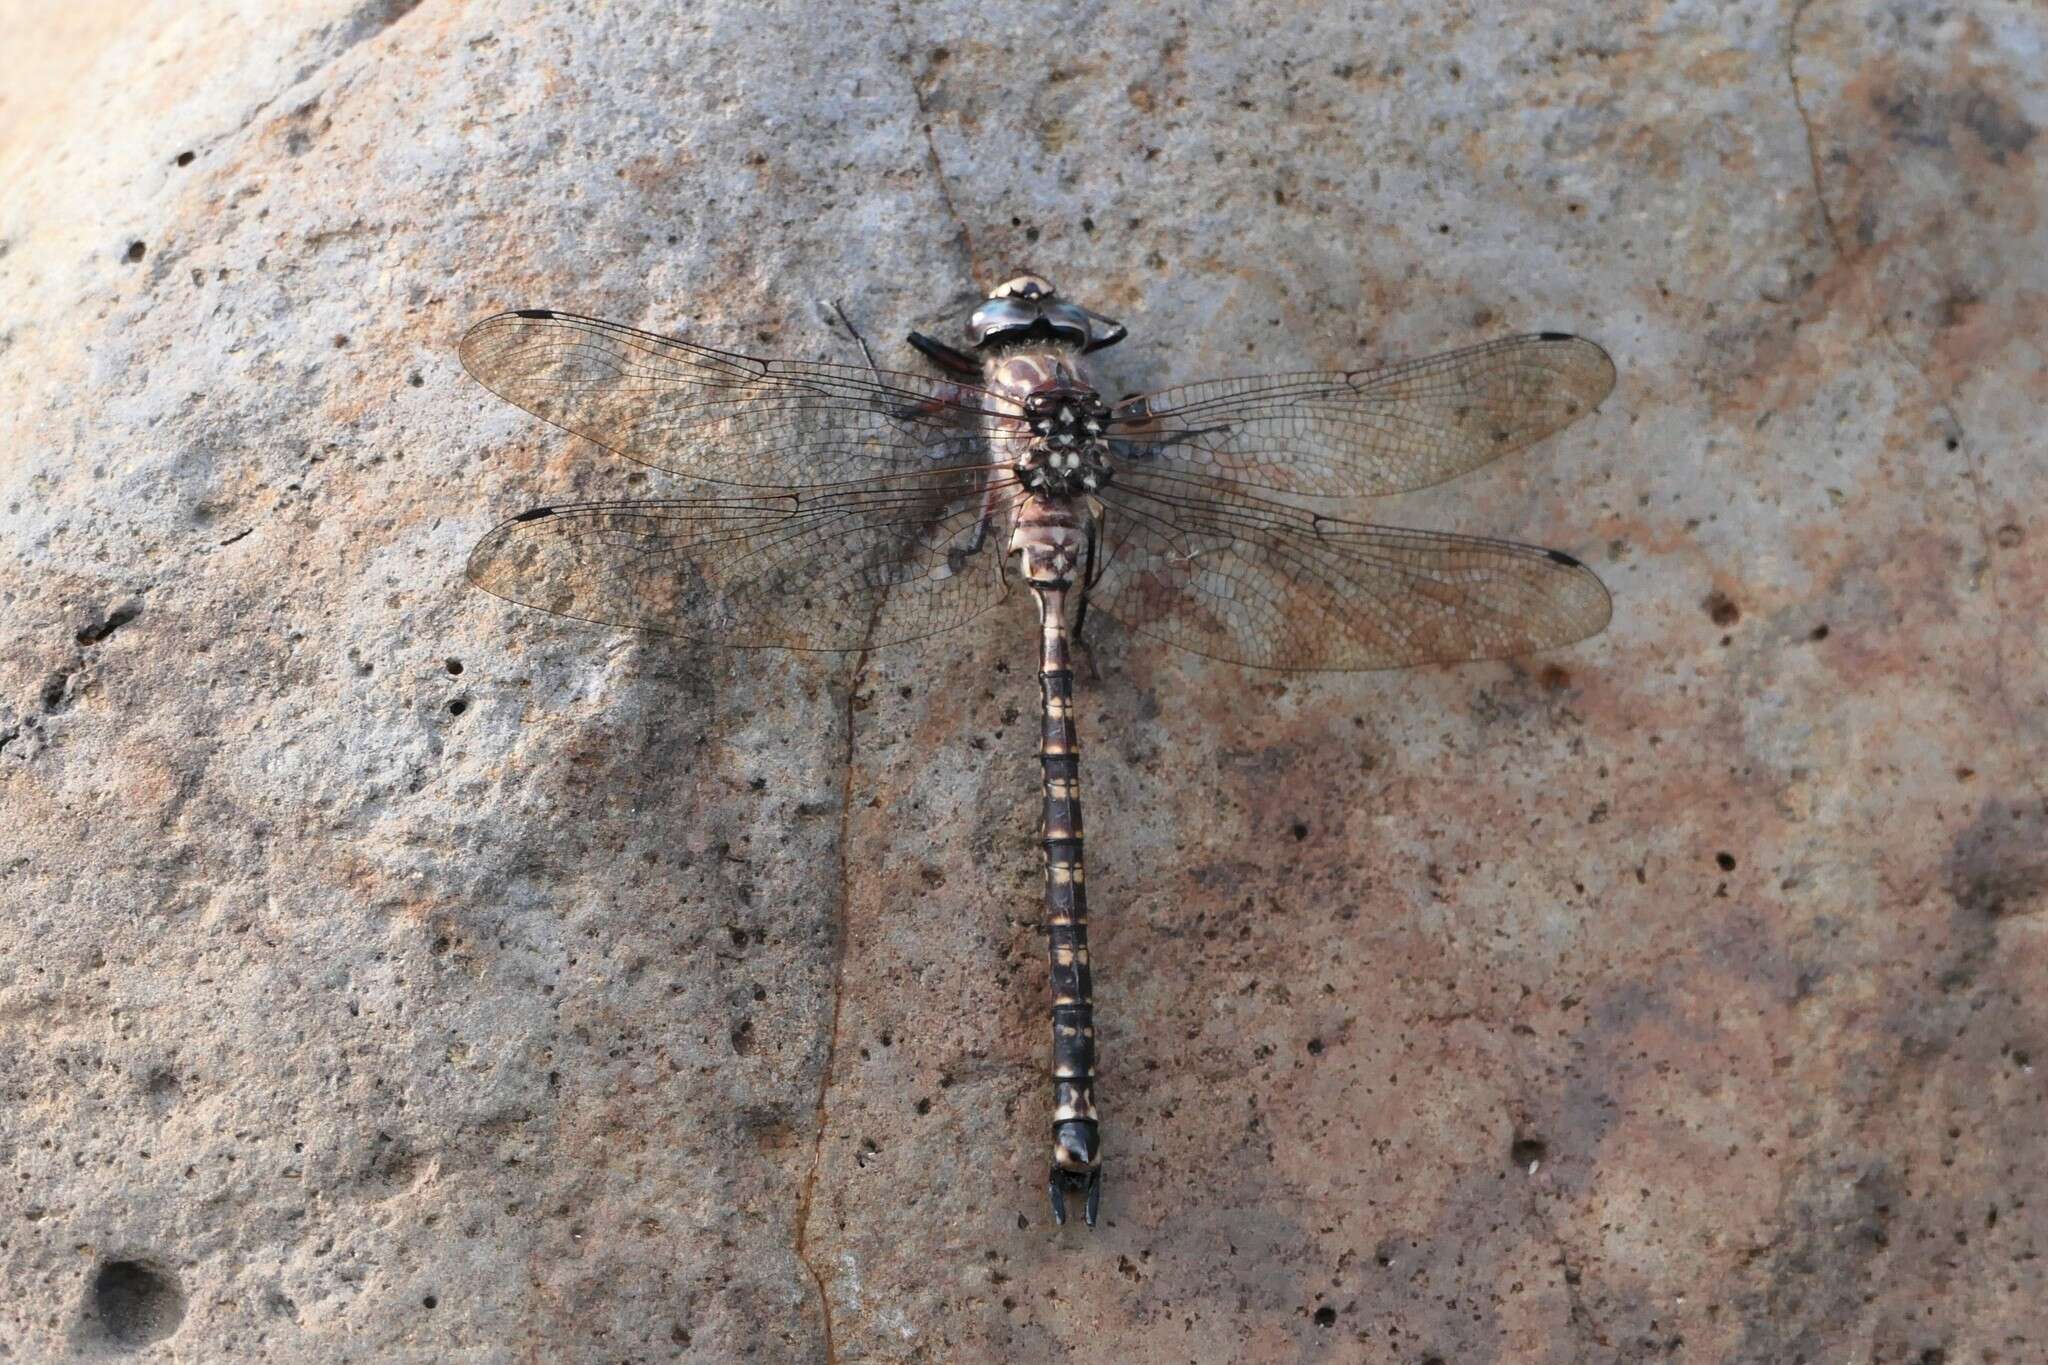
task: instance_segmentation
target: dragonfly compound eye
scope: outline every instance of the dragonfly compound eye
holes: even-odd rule
[[[1051,299],[1056,291],[1051,283],[1042,277],[1024,273],[1000,284],[990,293],[989,298],[1018,298],[1030,300]]]

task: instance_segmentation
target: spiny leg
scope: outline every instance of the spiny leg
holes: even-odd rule
[[[1072,634],[1073,641],[1085,654],[1089,667],[1089,681],[1100,681],[1100,674],[1091,645],[1084,633],[1093,588],[1100,577],[1101,567],[1098,557],[1102,528],[1106,518],[1106,508],[1099,500],[1090,498],[1086,531],[1086,551]]]
[[[925,334],[914,331],[908,334],[908,343],[942,369],[957,376],[979,380],[982,374],[982,365],[975,357]]]
[[[880,375],[872,354],[863,336],[850,320],[838,300],[834,300],[832,305],[841,322],[858,343],[871,372],[879,382]]]

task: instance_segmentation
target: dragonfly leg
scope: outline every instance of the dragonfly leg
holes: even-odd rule
[[[839,302],[835,299],[832,305],[840,320],[859,345],[871,372],[879,380],[879,372],[871,352],[863,336],[850,320]]]
[[[985,543],[996,516],[999,485],[993,477],[986,486],[978,519],[969,542],[964,548],[964,553],[971,555],[979,553]]]
[[[982,375],[982,365],[974,357],[954,347],[922,333],[912,331],[908,336],[909,343],[939,367],[954,375],[979,380]]]
[[[1098,556],[1101,526],[1107,516],[1100,503],[1096,501],[1091,507],[1087,524],[1085,559],[1072,635],[1073,640],[1085,653],[1089,667],[1090,682],[1101,680],[1091,645],[1084,634],[1091,590],[1099,579],[1101,568]]]

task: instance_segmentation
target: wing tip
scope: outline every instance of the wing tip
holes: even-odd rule
[[[499,328],[516,321],[540,321],[559,320],[569,316],[552,309],[540,308],[520,308],[501,311],[488,315],[470,326],[462,337],[461,348],[465,350]]]
[[[1611,355],[1599,343],[1573,333],[1545,330],[1534,334],[1536,341],[1548,345],[1567,346],[1589,352],[1597,363],[1587,367],[1587,374],[1592,382],[1585,387],[1584,396],[1591,406],[1597,406],[1612,390],[1618,377],[1618,371]]]
[[[1574,644],[1602,634],[1613,621],[1614,599],[1612,591],[1596,572],[1582,561],[1564,552],[1552,549],[1546,552],[1552,561],[1574,572],[1574,577],[1590,592],[1589,609],[1572,639],[1559,643]]]
[[[498,556],[508,540],[513,537],[516,526],[557,516],[557,508],[553,506],[538,506],[526,510],[495,526],[473,545],[465,566],[465,575],[474,585],[512,602],[521,600],[494,585]]]

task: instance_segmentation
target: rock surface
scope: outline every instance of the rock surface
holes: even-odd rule
[[[214,1360],[2023,1361],[2046,1359],[2048,787],[2048,454],[2041,435],[2048,286],[2048,20],[2034,3],[1443,7],[915,6],[305,3],[283,13],[203,0],[177,7],[21,7],[0,100],[0,1139],[0,1359]],[[832,302],[895,364],[907,328],[941,331],[1012,265],[1035,266],[1133,327],[1111,385],[1359,363],[1541,326],[1591,334],[1619,359],[1621,384],[1596,418],[1502,467],[1371,509],[1378,519],[1513,535],[1581,553],[1616,593],[1607,635],[1543,659],[1352,679],[1255,676],[1104,635],[1082,706],[1110,1177],[1103,1228],[1050,1228],[1041,1191],[1047,1085],[1028,603],[1000,623],[867,658],[737,654],[565,624],[466,589],[467,545],[529,502],[670,487],[489,397],[454,362],[463,327],[498,307],[548,303],[763,352],[855,359]]]

